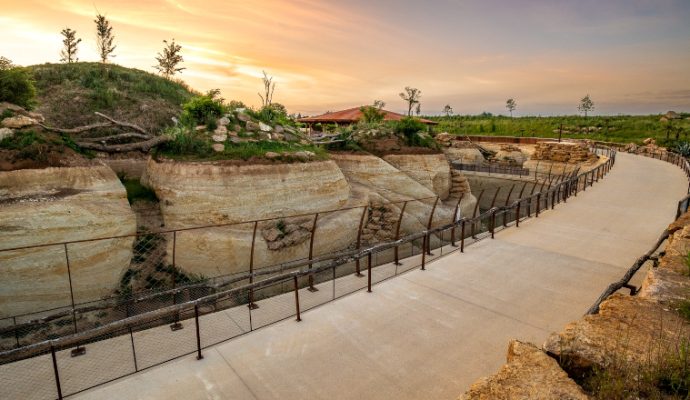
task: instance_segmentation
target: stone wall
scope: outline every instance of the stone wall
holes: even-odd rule
[[[679,313],[678,309],[687,306],[690,281],[688,274],[687,257],[690,251],[690,213],[683,216],[669,227],[671,235],[658,265],[647,272],[642,286],[637,296],[630,296],[627,292],[614,294],[602,303],[598,314],[586,316],[567,325],[562,332],[552,334],[540,350],[530,344],[529,357],[521,357],[517,362],[510,352],[514,353],[515,341],[510,344],[508,362],[498,373],[482,379],[473,385],[460,399],[564,398],[571,399],[587,398],[575,382],[565,375],[580,381],[597,370],[606,379],[611,380],[620,376],[620,369],[633,371],[630,376],[621,379],[636,379],[646,372],[674,368],[673,357],[683,357],[683,344],[690,340],[690,322]],[[630,391],[638,381],[614,381]]]
[[[103,165],[88,167],[50,168],[38,170],[19,170],[0,173],[0,249],[133,234],[136,230],[135,216],[128,204],[124,187],[109,168]],[[70,295],[65,252],[62,244],[32,249],[0,252],[0,317],[70,305]],[[121,275],[131,262],[133,238],[121,238],[74,244],[68,246],[72,284],[75,302],[93,301],[112,293],[118,286]]]
[[[531,157],[532,160],[552,161],[554,162],[576,164],[590,162],[595,162],[598,158],[594,153],[590,152],[586,144],[582,143],[564,142],[550,142],[544,141],[538,142],[535,146],[535,150]]]

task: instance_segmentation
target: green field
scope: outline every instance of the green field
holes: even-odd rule
[[[669,123],[660,121],[661,115],[633,116],[596,116],[585,118],[581,116],[527,117],[514,117],[482,115],[473,116],[425,117],[436,121],[440,124],[433,129],[437,132],[446,132],[459,135],[525,136],[526,137],[542,137],[557,138],[559,127],[563,125],[563,138],[589,139],[622,143],[634,142],[640,144],[647,138],[655,138],[660,145],[674,145],[677,137],[679,141],[687,141],[690,134],[690,113],[681,113],[682,119],[672,120],[669,131]],[[594,127],[594,132],[583,133],[580,129]]]

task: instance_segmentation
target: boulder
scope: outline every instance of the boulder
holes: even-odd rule
[[[246,126],[245,124],[246,130],[250,131],[255,132],[260,130],[260,125],[252,121],[246,121]]]
[[[213,150],[216,152],[222,152],[226,149],[225,148],[224,144],[220,143],[214,143],[212,146]]]
[[[35,120],[26,116],[16,116],[14,117],[10,117],[3,119],[0,125],[5,128],[20,129],[32,126],[37,124],[38,122]]]
[[[291,155],[296,158],[303,161],[308,161],[314,158],[316,154],[310,151],[299,151],[294,153]]]
[[[8,128],[0,128],[0,141],[6,138],[15,136],[14,135],[14,131],[12,129]]]
[[[228,131],[226,127],[221,125],[222,126],[218,126],[214,131],[214,134],[227,134]]]
[[[283,133],[285,131],[283,127],[281,125],[277,125],[273,128],[275,133]]]
[[[532,344],[512,340],[509,345],[506,364],[494,375],[481,379],[472,385],[468,391],[459,399],[463,400],[486,400],[542,399],[585,400],[589,398],[582,389],[563,371],[555,360]]]
[[[228,126],[230,124],[231,120],[227,117],[223,117],[218,120],[218,125],[224,127]]]
[[[677,113],[674,111],[668,111],[665,115],[666,118],[671,119],[681,119],[681,116]]]
[[[275,152],[270,152],[270,151],[265,153],[264,157],[268,159],[276,159],[282,156],[280,154]]]
[[[212,140],[217,143],[222,143],[226,141],[228,137],[228,135],[226,134],[215,134],[212,136]]]
[[[237,112],[237,118],[238,120],[243,122],[247,122],[251,121],[251,117],[248,115],[242,112]]]
[[[272,132],[273,130],[273,128],[269,125],[266,124],[262,122],[259,122],[258,125],[260,130],[264,132]]]

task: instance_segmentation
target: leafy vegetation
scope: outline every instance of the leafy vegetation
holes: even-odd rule
[[[505,116],[494,116],[489,113],[479,115],[469,116],[456,115],[439,117],[437,116],[425,117],[440,123],[434,131],[462,135],[524,136],[555,138],[559,136],[558,131],[562,123],[564,129],[571,132],[562,134],[562,138],[587,139],[624,143],[633,142],[639,144],[645,139],[650,137],[656,140],[658,144],[670,146],[682,140],[686,140],[690,130],[690,122],[686,119],[690,114],[682,114],[683,119],[670,121],[671,129],[669,129],[669,122],[660,122],[660,115],[638,116],[590,116],[586,118],[577,115],[546,117],[529,116],[512,118]],[[596,131],[584,133],[584,128],[594,127]]]
[[[220,90],[214,89],[201,96],[194,97],[183,105],[183,112],[181,118],[181,123],[189,127],[193,127],[197,125],[206,125],[210,130],[217,119],[221,117],[225,111],[224,100],[219,97]]]
[[[423,134],[427,131],[427,126],[414,117],[405,117],[395,123],[395,129],[396,133],[403,135],[406,141],[406,144],[410,146],[421,147],[435,147],[435,142],[430,136]]]
[[[318,146],[265,140],[254,142],[233,143],[225,146],[225,150],[221,152],[213,152],[209,143],[202,144],[200,136],[192,133],[193,137],[191,138],[182,134],[172,141],[167,143],[159,148],[156,154],[172,159],[189,161],[218,160],[248,160],[256,158],[264,158],[267,152],[282,153],[293,153],[301,151],[309,151],[315,154],[314,160],[323,160],[328,158],[326,150]],[[181,140],[190,140],[194,143],[188,146],[186,142],[182,145],[175,143]],[[207,144],[208,150],[205,149]]]
[[[5,101],[18,105],[27,109],[31,109],[35,104],[36,91],[30,71],[26,68],[16,67],[8,64],[7,68],[0,68],[0,102]]]
[[[136,179],[126,179],[121,177],[120,180],[125,188],[127,193],[127,198],[129,203],[132,204],[137,200],[152,201],[157,202],[158,198],[153,190],[141,184],[140,180]]]

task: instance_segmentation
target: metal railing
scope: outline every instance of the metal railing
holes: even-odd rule
[[[276,267],[260,281],[251,278],[260,276],[254,271],[232,286],[187,297],[180,294],[195,288],[195,284],[168,290],[168,297],[154,309],[67,335],[0,352],[0,392],[8,398],[25,398],[27,393],[38,399],[62,398],[185,355],[194,354],[200,359],[205,348],[288,318],[302,319],[302,312],[365,288],[370,292],[375,284],[415,268],[425,269],[429,261],[453,252],[464,252],[466,246],[478,240],[494,236],[496,232],[513,225],[518,227],[523,220],[539,215],[585,190],[604,177],[615,163],[615,152],[607,148],[592,148],[610,158],[592,170],[541,185],[540,189],[511,201],[510,194],[504,204],[496,205],[495,197],[490,209],[475,215],[432,225],[436,199],[425,229],[402,237],[397,231],[394,240],[365,246],[358,237],[356,246],[326,257],[301,259],[287,271]],[[76,307],[69,317],[81,314]],[[401,205],[401,215],[410,207]],[[71,317],[64,325],[73,325]]]
[[[654,255],[658,250],[668,239],[672,232],[667,228],[663,232],[653,247],[646,253],[635,261],[621,279],[609,285],[590,308],[585,315],[598,314],[601,303],[613,294],[622,289],[628,289],[631,295],[636,295],[640,289],[630,284],[630,281],[644,264],[648,261],[653,261],[656,268],[659,259]],[[645,149],[644,151],[633,153],[638,155],[661,160],[677,166],[682,169],[688,179],[688,192],[690,193],[690,162],[684,157],[676,153],[656,149],[651,151]],[[675,219],[677,220],[688,211],[690,200],[690,194],[689,194],[678,202]],[[623,145],[614,145],[619,147],[623,147]]]
[[[501,174],[523,176],[530,176],[531,174],[530,170],[525,168],[512,166],[490,165],[464,164],[466,163],[453,162],[451,164],[454,169],[462,171],[477,172],[492,174]]]

